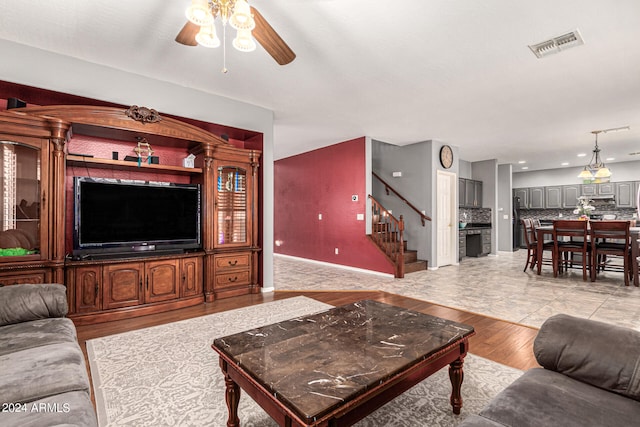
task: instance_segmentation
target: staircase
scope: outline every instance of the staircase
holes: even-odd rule
[[[372,233],[369,237],[385,255],[394,266],[395,273],[394,274],[396,278],[403,278],[404,274],[428,269],[427,268],[427,261],[418,259],[416,250],[407,250],[407,241],[403,239],[404,221],[402,215],[398,220],[371,196],[369,196],[372,202]]]
[[[373,224],[372,233],[376,235],[371,237],[374,242],[384,242],[378,246],[390,260],[396,254],[400,252],[400,245],[402,245],[402,258],[403,270],[405,274],[420,271],[427,270],[428,266],[428,261],[418,259],[418,252],[415,250],[409,250],[407,240],[402,239],[402,244],[398,238],[398,231],[390,231],[390,224],[386,222],[378,222]]]

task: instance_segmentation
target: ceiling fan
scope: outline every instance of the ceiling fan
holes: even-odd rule
[[[251,51],[256,48],[251,36],[271,55],[278,64],[285,65],[293,61],[297,56],[260,13],[253,7],[249,6],[246,0],[193,0],[186,13],[188,20],[175,39],[178,43],[189,46],[195,46],[199,44],[209,47],[216,47],[220,45],[220,41],[217,37],[214,24],[215,18],[220,18],[225,32],[227,23],[239,32],[232,45],[242,51]]]

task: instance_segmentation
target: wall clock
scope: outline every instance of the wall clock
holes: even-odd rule
[[[442,165],[445,169],[449,169],[453,164],[453,152],[452,148],[448,145],[443,145],[440,151],[440,161]]]

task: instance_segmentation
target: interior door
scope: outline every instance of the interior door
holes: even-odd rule
[[[437,267],[448,265],[455,264],[457,252],[456,244],[457,240],[457,225],[455,203],[458,199],[456,193],[457,176],[453,173],[441,171],[437,171],[437,204],[436,208],[437,216]]]

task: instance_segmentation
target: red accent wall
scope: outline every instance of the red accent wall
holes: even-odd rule
[[[275,220],[274,229],[275,253],[393,274],[393,268],[384,256],[366,236],[365,220],[357,220],[357,214],[366,214],[366,177],[365,138],[363,137],[280,160],[275,162],[274,191]],[[352,202],[352,195],[358,195],[358,202]],[[336,256],[335,247],[340,251]]]

